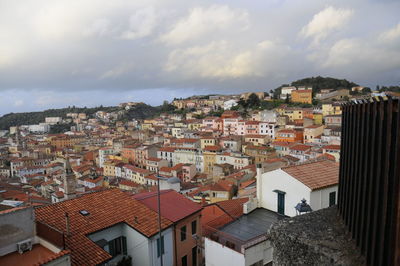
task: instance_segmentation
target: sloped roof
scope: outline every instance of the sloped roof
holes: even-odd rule
[[[170,189],[168,190],[161,190],[160,195],[161,215],[174,222],[176,222],[201,210],[202,206],[188,199],[184,196],[174,190]],[[154,211],[158,211],[157,198],[157,192],[148,192],[134,195],[133,197],[141,202]]]
[[[319,161],[293,166],[289,166],[281,169],[301,182],[312,190],[322,189],[323,188],[338,184],[339,178],[339,164],[328,160]]]
[[[104,250],[89,239],[86,235],[106,228],[122,222],[127,224],[145,236],[150,237],[158,232],[158,217],[157,213],[138,201],[118,189],[109,189],[101,191],[87,194],[77,198],[49,205],[35,209],[35,215],[37,220],[53,227],[63,232],[66,232],[65,213],[68,213],[70,220],[70,235],[65,237],[66,245],[71,251],[73,265],[97,265],[111,258],[111,255]],[[163,217],[161,221],[163,230],[173,223]],[[79,210],[85,210],[89,212],[89,216],[84,216],[80,214]]]

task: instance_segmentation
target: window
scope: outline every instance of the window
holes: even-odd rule
[[[280,214],[284,215],[285,209],[285,195],[286,193],[282,191],[278,190],[275,190],[273,191],[277,193],[277,212]]]
[[[182,257],[181,262],[182,262],[181,265],[183,266],[187,266],[187,255],[186,255]]]
[[[336,203],[336,193],[335,191],[330,193],[329,194],[329,207],[335,205]]]
[[[163,255],[165,253],[164,248],[164,236],[162,236],[161,239],[161,251],[160,248],[160,240],[158,237],[157,242],[157,257],[160,257],[160,250]]]
[[[127,253],[127,246],[126,237],[122,236],[117,238],[116,238],[108,242],[110,256],[111,254],[113,258],[114,257],[120,254],[122,254],[126,255]]]
[[[192,231],[192,235],[195,235],[197,232],[197,222],[195,219],[193,222],[192,220],[191,227]]]
[[[186,226],[182,226],[184,227],[181,227],[180,231],[181,235],[181,241],[187,240],[186,239]]]
[[[197,266],[197,246],[196,246],[192,248],[192,266]]]

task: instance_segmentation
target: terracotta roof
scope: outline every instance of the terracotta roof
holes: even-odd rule
[[[275,141],[270,144],[273,146],[290,146],[294,144],[290,142],[288,142]]]
[[[246,198],[241,198],[237,199],[229,200],[217,202],[216,204],[220,207],[228,214],[232,217],[235,218],[237,218],[243,215],[243,204],[247,202],[250,199]]]
[[[221,147],[216,145],[209,145],[211,146],[207,146],[202,149],[205,151],[216,151],[221,150]]]
[[[339,164],[328,160],[324,160],[315,162],[307,163],[300,165],[286,167],[281,169],[301,182],[312,190],[321,189],[330,186],[338,184],[339,178]]]
[[[340,150],[340,145],[327,145],[323,147],[323,149],[338,150]]]
[[[256,182],[256,179],[253,179],[240,183],[240,188],[242,188],[240,189],[245,188],[251,185]]]
[[[174,152],[176,148],[172,147],[161,147],[163,148],[159,148],[158,151],[169,152]]]
[[[158,231],[157,213],[118,189],[111,189],[87,194],[77,198],[49,205],[35,209],[35,215],[37,220],[53,227],[65,233],[65,213],[69,213],[70,223],[70,235],[65,237],[66,246],[71,252],[72,264],[77,265],[97,265],[111,258],[111,255],[105,251],[88,238],[86,235],[106,228],[122,222],[127,224],[148,238],[155,235]],[[170,221],[162,217],[162,228],[165,229],[171,225]],[[80,214],[79,210],[85,210],[90,213],[87,217]]]
[[[306,151],[311,149],[311,146],[302,144],[298,144],[293,146],[289,149],[293,150],[302,151]]]
[[[317,157],[317,159],[325,159],[330,160],[335,162],[336,160],[336,159],[333,155],[326,153],[323,154]]]
[[[122,179],[119,183],[119,185],[127,186],[132,187],[137,187],[140,185],[132,181],[124,179]]]
[[[174,222],[176,222],[201,210],[202,206],[188,199],[184,196],[174,190],[170,189],[171,190],[163,190],[160,192],[160,196],[161,212],[162,216]],[[133,197],[141,202],[156,212],[158,210],[157,199],[157,192],[148,192],[134,195]]]

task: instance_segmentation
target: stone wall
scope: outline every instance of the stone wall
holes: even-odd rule
[[[361,255],[354,242],[348,234],[345,226],[338,215],[336,207],[332,207],[282,220],[272,226],[270,233],[271,242],[274,249],[273,260],[273,265],[365,265],[365,260]]]

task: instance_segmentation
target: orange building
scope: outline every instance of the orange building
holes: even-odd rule
[[[285,129],[281,129],[283,130],[279,130],[276,134],[276,141],[279,142],[297,142],[302,143],[303,141],[303,131],[301,130]]]
[[[303,103],[312,104],[312,90],[294,90],[295,91],[292,91],[291,96],[292,98],[291,97],[292,102]]]

